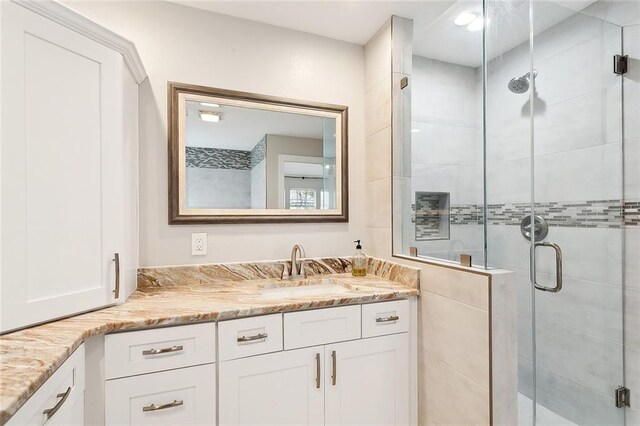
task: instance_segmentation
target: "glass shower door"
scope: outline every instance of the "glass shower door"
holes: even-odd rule
[[[532,1],[531,6],[532,26],[529,107],[531,122],[532,215],[538,218],[538,237],[531,240],[530,275],[534,320],[531,343],[533,353],[535,409],[536,424],[624,425],[624,411],[615,405],[615,390],[623,384],[623,208],[622,81],[613,71],[613,55],[621,53],[621,28],[584,13],[579,13],[551,2]],[[549,233],[543,236],[546,225]]]
[[[589,15],[602,2],[597,2],[583,10],[570,9],[571,2],[523,1],[484,0],[485,14],[483,80],[484,157],[486,186],[485,215],[487,266],[514,271],[516,276],[518,325],[518,413],[520,425],[624,425],[624,410],[615,405],[615,390],[624,384],[623,367],[623,183],[622,78],[613,72],[613,55],[621,53],[621,28]]]

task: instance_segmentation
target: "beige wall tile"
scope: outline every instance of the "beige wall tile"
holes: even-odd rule
[[[369,182],[389,177],[391,176],[391,128],[387,127],[370,136],[366,140],[365,152],[366,168],[366,181]]]
[[[489,392],[427,353],[424,353],[420,360],[424,363],[420,366],[424,396],[421,400],[420,418],[424,419],[428,416],[440,425],[488,425],[490,420],[489,407]]]
[[[402,79],[409,76],[405,74],[393,73],[392,76],[393,81],[392,98],[392,128],[393,140],[397,142],[392,144],[393,154],[393,162],[392,166],[393,172],[393,176],[404,177],[411,177],[411,166],[412,162],[411,153],[411,145],[410,140],[411,136],[411,102],[412,100],[410,86],[404,89],[400,89]],[[409,81],[409,85],[413,84]]]
[[[425,264],[422,268],[423,273],[421,277],[422,288],[426,290],[484,310],[488,310],[488,276],[435,265],[429,265]]]
[[[495,426],[509,426],[517,424],[518,420],[517,401],[518,384],[517,319],[516,278],[514,272],[498,271],[492,273],[491,294],[491,327],[492,361],[493,365],[492,372],[493,422]]]
[[[383,259],[391,259],[391,228],[369,228],[367,230],[367,242],[363,241],[363,249],[366,254]]]
[[[392,32],[391,36],[392,50],[392,56],[393,72],[398,72],[408,74],[410,74],[412,69],[413,35],[413,20],[404,18],[397,16],[392,16]]]
[[[365,93],[365,136],[368,137],[391,125],[391,74],[389,73],[372,88]]]
[[[488,312],[430,292],[423,292],[420,302],[423,314],[423,330],[422,337],[425,341],[424,350],[487,390],[490,388],[489,362],[489,321]]]
[[[368,41],[364,48],[365,62],[365,92],[372,88],[391,72],[391,19]]]
[[[376,181],[366,183],[366,196],[367,226],[373,228],[391,228],[391,178],[387,177]]]

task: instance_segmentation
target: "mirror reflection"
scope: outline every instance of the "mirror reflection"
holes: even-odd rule
[[[319,210],[334,209],[336,205],[336,118],[244,107],[199,100],[186,100],[185,153],[187,206],[192,209],[280,209]]]

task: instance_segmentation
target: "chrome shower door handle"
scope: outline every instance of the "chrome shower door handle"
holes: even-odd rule
[[[562,277],[562,252],[560,246],[554,243],[546,242],[537,242],[531,248],[532,254],[531,258],[535,257],[535,249],[540,246],[545,247],[549,247],[553,248],[555,252],[556,268],[556,287],[551,287],[543,286],[538,284],[537,281],[535,268],[532,267],[532,280],[535,287],[538,290],[556,293],[562,289],[563,278]]]

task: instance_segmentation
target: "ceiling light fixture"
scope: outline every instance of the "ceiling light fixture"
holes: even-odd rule
[[[484,26],[485,25],[485,20],[481,17],[479,17],[474,20],[467,26],[467,30],[472,31],[477,31],[481,30]],[[487,18],[486,23],[487,24],[490,22]]]
[[[477,17],[477,15],[473,13],[469,12],[463,12],[456,17],[454,21],[455,25],[460,26],[464,26],[469,24],[474,21]]]
[[[199,113],[200,119],[207,122],[217,122],[221,121],[222,115],[221,113],[208,111],[204,111],[200,110]]]
[[[200,105],[203,106],[208,107],[219,108],[220,106],[219,104],[213,103],[204,102],[200,102]]]
[[[418,129],[411,129],[411,133],[417,133],[421,131]]]

